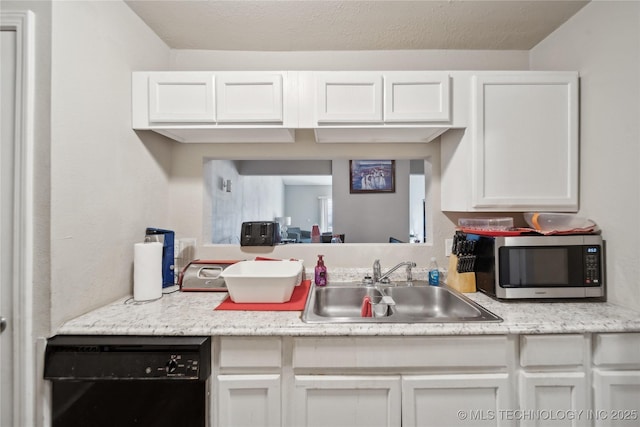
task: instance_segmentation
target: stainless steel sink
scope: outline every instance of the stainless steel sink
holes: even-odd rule
[[[430,286],[425,282],[414,282],[414,287],[403,284],[396,286],[355,286],[351,284],[330,285],[323,287],[312,287],[302,317],[303,321],[309,323],[407,323],[470,322],[500,322],[502,319],[453,289],[445,286]],[[377,317],[361,317],[361,311],[363,300],[366,295],[375,303],[384,303],[376,311],[381,315]]]
[[[361,317],[361,309],[364,297],[368,296],[373,299],[382,299],[382,294],[378,289],[371,287],[344,287],[340,286],[332,287],[317,287],[313,286],[312,290],[315,294],[315,299],[313,311],[317,316],[324,318],[352,318]]]

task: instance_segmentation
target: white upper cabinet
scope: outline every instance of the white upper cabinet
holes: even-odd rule
[[[543,206],[577,209],[578,123],[578,93],[576,76],[527,74],[512,76],[476,76],[474,84],[475,105],[473,119],[473,132],[475,137],[473,170],[475,175],[472,198],[474,207],[511,206],[527,209],[531,207]]]
[[[218,123],[283,123],[283,78],[281,74],[227,73],[220,73],[216,79],[217,119]]]
[[[371,72],[355,71],[353,72],[334,72],[316,73],[316,122],[321,125],[326,124],[425,124],[435,122],[450,122],[450,94],[449,77],[448,73],[428,72]]]
[[[211,123],[216,122],[214,88],[214,73],[206,72],[176,73],[171,72],[151,73],[148,78],[148,123],[164,123],[168,122],[185,123]]]
[[[383,93],[381,72],[330,72],[316,74],[317,90],[317,123],[379,123],[383,121],[382,111]]]
[[[450,78],[447,73],[427,72],[390,72],[384,74],[384,122],[389,123],[414,123],[447,122],[451,120],[450,105]]]
[[[518,211],[529,210],[578,211],[578,77],[576,72],[487,72],[470,76],[460,76],[459,79],[470,79],[470,123],[466,130],[449,132],[442,137],[442,211]]]
[[[300,72],[300,128],[314,128],[317,142],[345,143],[360,142],[378,142],[382,143],[405,142],[429,142],[455,125],[452,118],[450,77],[448,72],[402,71],[347,71],[343,72]]]
[[[297,111],[297,74],[285,72],[136,72],[132,73],[133,111],[133,128],[153,130],[175,140],[183,142],[291,142],[295,140],[294,128],[298,126]]]

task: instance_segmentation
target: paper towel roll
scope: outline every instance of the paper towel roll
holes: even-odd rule
[[[163,244],[159,242],[151,242],[147,243],[135,243],[134,248],[134,301],[147,301],[157,299],[162,296],[162,287],[163,283],[162,272],[162,258]]]

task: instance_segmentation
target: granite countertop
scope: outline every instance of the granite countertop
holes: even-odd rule
[[[502,318],[502,323],[439,323],[393,324],[309,324],[302,322],[300,311],[214,311],[215,307],[225,299],[227,294],[223,292],[174,292],[154,301],[142,303],[133,301],[129,296],[71,320],[62,325],[56,332],[60,334],[116,335],[270,336],[410,336],[508,334],[586,333],[595,332],[640,332],[640,313],[608,303],[598,302],[500,302],[480,293],[465,294],[470,298]]]

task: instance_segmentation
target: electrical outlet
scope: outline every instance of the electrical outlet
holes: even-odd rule
[[[445,239],[445,256],[450,256],[452,251],[453,239]]]

